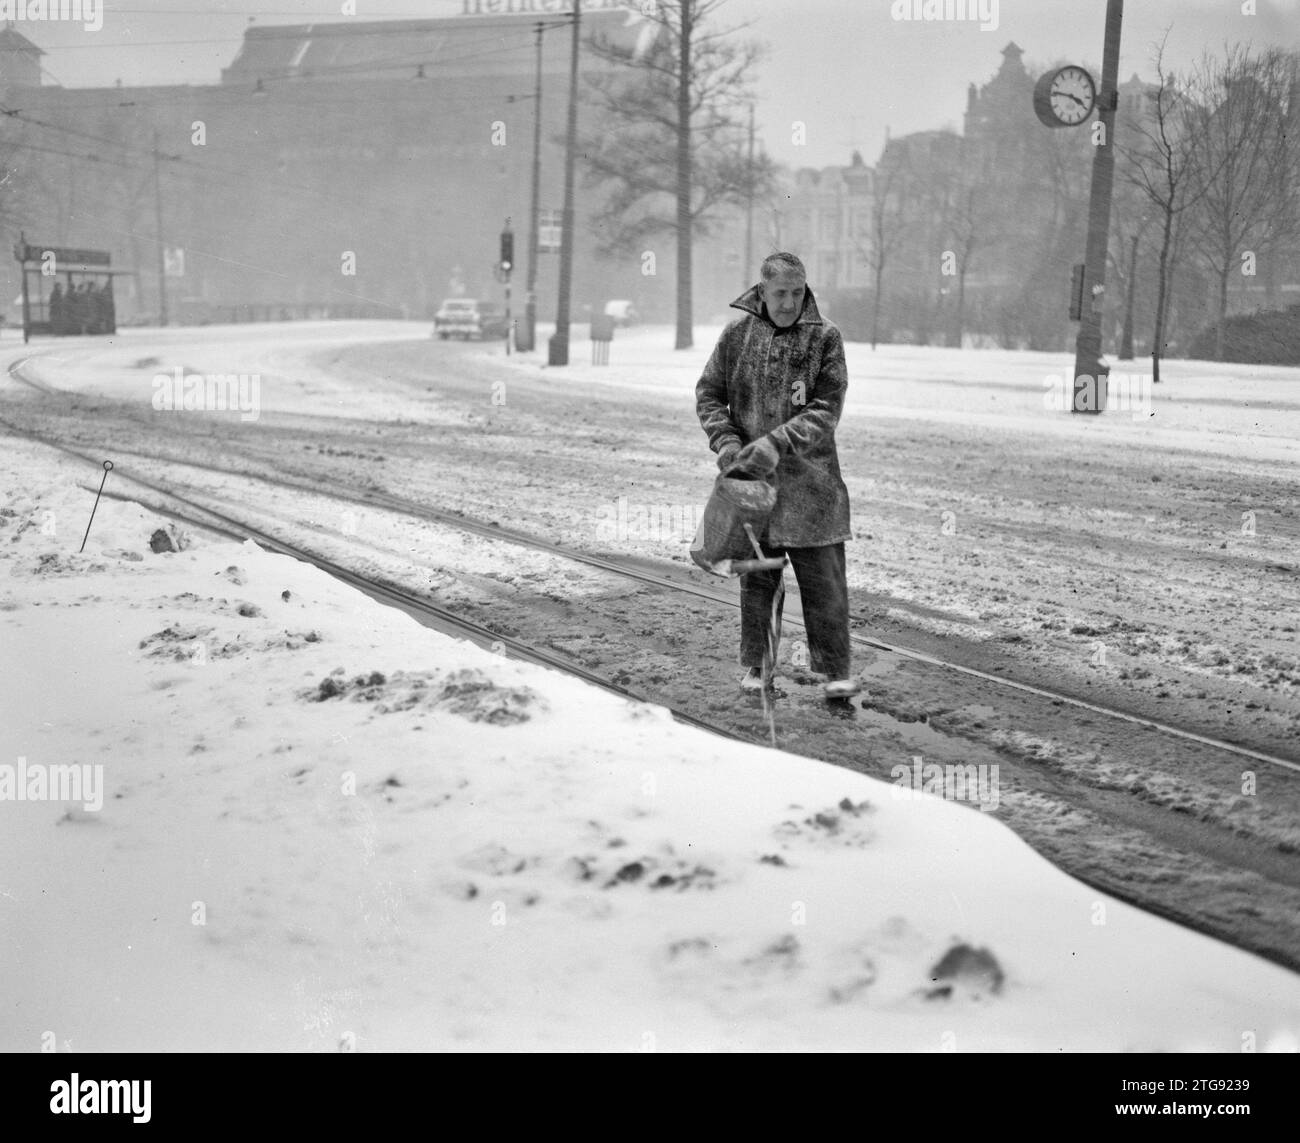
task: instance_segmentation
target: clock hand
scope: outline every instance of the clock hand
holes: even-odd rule
[[[1068,92],[1060,91],[1057,94],[1073,101],[1081,106],[1087,106],[1087,104],[1080,98]]]

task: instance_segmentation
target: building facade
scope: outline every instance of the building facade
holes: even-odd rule
[[[10,29],[0,35],[0,103],[10,114],[0,155],[10,174],[0,191],[11,228],[33,242],[111,250],[114,266],[137,270],[117,285],[119,321],[157,320],[165,298],[171,320],[220,320],[240,316],[378,316],[427,318],[446,295],[505,298],[496,270],[500,233],[508,222],[515,235],[512,307],[522,311],[527,275],[535,129],[539,135],[539,207],[558,214],[562,205],[572,23],[563,0],[465,0],[462,14],[445,18],[249,28],[219,85],[70,89],[40,83],[40,47]],[[572,311],[575,322],[610,298],[631,298],[644,314],[671,314],[674,283],[671,250],[664,250],[651,275],[640,257],[600,257],[588,226],[590,195],[580,194],[576,205]],[[597,35],[637,51],[656,30],[633,6],[590,0],[582,6],[584,37]],[[541,252],[536,273],[539,320],[555,314],[559,257]],[[582,69],[604,66],[593,53],[582,52]],[[17,267],[9,265],[9,299],[18,291]],[[540,129],[534,127],[541,77]],[[696,293],[712,286],[706,271]]]
[[[1071,129],[1052,130],[1039,123],[1031,103],[1037,76],[1026,67],[1021,47],[1012,41],[1001,48],[1002,63],[987,83],[970,85],[961,130],[924,131],[889,139],[872,169],[856,154],[849,166],[799,170],[791,176],[784,222],[791,247],[801,250],[827,307],[851,337],[867,338],[877,329],[881,340],[1065,350],[1073,347],[1078,326],[1068,318],[1071,270],[1084,256],[1096,121]],[[1111,248],[1103,324],[1108,352],[1118,349],[1128,324],[1139,355],[1148,353],[1153,329],[1162,217],[1136,186],[1129,156],[1155,128],[1151,85],[1135,75],[1120,85],[1116,133],[1117,160],[1110,220]],[[1193,335],[1217,316],[1217,282],[1197,254],[1188,215],[1176,227],[1169,318],[1174,349],[1186,349]],[[1259,248],[1255,274],[1233,274],[1227,289],[1229,314],[1284,306],[1300,299],[1300,235],[1286,232]],[[1272,107],[1270,114],[1297,125],[1289,138],[1300,139],[1300,85],[1297,81],[1285,106]]]

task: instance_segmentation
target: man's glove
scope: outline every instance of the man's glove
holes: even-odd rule
[[[763,479],[776,472],[780,459],[780,451],[767,435],[757,439],[742,449],[735,458],[735,464],[752,477]]]
[[[720,472],[725,472],[732,464],[741,450],[741,446],[737,443],[729,443],[717,452],[717,466]]]

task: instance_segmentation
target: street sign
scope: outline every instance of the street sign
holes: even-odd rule
[[[1086,266],[1083,262],[1073,265],[1070,296],[1069,317],[1070,321],[1081,321],[1083,317],[1083,301]]]
[[[538,233],[538,253],[551,253],[560,251],[562,244],[562,212],[541,210],[539,214]]]
[[[46,262],[52,257],[56,266],[69,264],[110,266],[110,256],[108,252],[78,248],[69,248],[35,245],[21,241],[15,245],[15,259],[21,262]]]

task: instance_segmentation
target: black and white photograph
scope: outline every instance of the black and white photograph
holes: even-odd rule
[[[0,0],[0,1051],[39,1056],[61,1079],[21,1095],[42,1116],[150,1123],[163,1081],[131,1061],[191,1054],[879,1054],[1106,1056],[1115,1078],[1087,1089],[1102,1122],[1250,1118],[1252,1059],[1300,1051],[1300,0]]]

